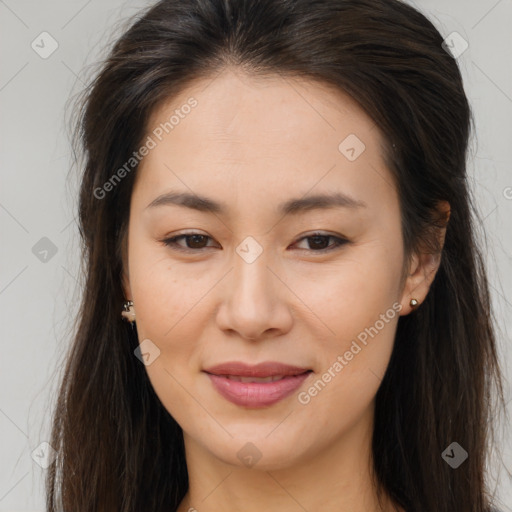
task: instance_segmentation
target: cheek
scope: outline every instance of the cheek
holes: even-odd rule
[[[381,383],[391,356],[399,313],[398,303],[388,304],[381,309],[355,311],[355,306],[338,313],[338,317],[328,319],[337,335],[317,341],[317,352],[320,360],[318,366],[319,370],[308,386],[298,394],[297,401],[304,417],[310,419],[301,422],[304,436],[317,437],[320,429],[325,440],[334,439],[340,432],[351,430],[369,410]],[[334,423],[331,418],[339,418]]]
[[[205,295],[208,288],[205,283],[190,282],[189,280],[178,278],[173,270],[168,268],[168,265],[163,265],[161,269],[157,267],[148,268],[148,273],[141,276],[133,290],[134,301],[136,305],[137,325],[140,339],[149,338],[153,340],[161,348],[163,356],[172,351],[174,357],[189,353],[193,350],[194,346],[191,340],[201,338],[197,334],[200,327],[199,323],[192,320],[201,314],[201,297]]]
[[[194,324],[190,324],[189,319],[195,312],[195,308],[203,294],[202,289],[204,285],[196,280],[193,282],[180,276],[178,271],[156,242],[134,236],[129,258],[130,285],[135,306],[139,341],[149,339],[160,349],[158,364],[147,366],[149,375],[160,365],[170,369],[169,361],[179,362],[178,368],[185,368],[183,363],[187,361],[194,347],[190,340],[199,338],[194,330]],[[183,338],[183,326],[187,326],[187,339]]]
[[[312,280],[310,271],[290,277],[294,291],[325,325],[325,334],[338,339],[342,342],[355,337],[366,328],[374,324],[376,320],[396,303],[400,296],[400,281],[402,261],[399,251],[390,249],[379,242],[373,242],[353,250],[354,257],[340,258],[340,262],[326,270],[319,268]]]
[[[201,290],[207,283],[200,279],[192,272],[183,273],[179,264],[173,262],[160,243],[134,229],[129,255],[129,267],[130,283],[138,321],[139,335],[152,336],[158,340],[162,340],[170,335],[174,325],[190,311],[201,297]]]
[[[148,339],[158,347],[158,357],[145,369],[155,392],[166,409],[181,423],[186,423],[190,411],[196,411],[197,405],[186,390],[193,390],[195,376],[198,368],[198,340],[202,340],[201,331],[201,323],[197,321],[197,316],[201,314],[202,305],[199,300],[205,293],[204,286],[200,283],[189,282],[178,275],[170,266],[169,261],[147,258],[139,261],[144,261],[133,274],[134,284],[132,290],[136,311],[139,342]],[[137,262],[134,258],[134,268]]]
[[[361,412],[368,406],[377,391],[390,359],[401,306],[399,302],[399,281],[402,261],[399,256],[383,248],[373,246],[361,251],[357,260],[347,261],[330,275],[323,278],[317,277],[309,289],[303,288],[301,292],[308,300],[308,304],[321,320],[324,335],[316,338],[320,382],[305,392],[302,403],[316,401],[316,408],[323,409],[327,415],[329,408],[348,411]]]

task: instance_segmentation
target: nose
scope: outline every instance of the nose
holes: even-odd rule
[[[283,283],[284,279],[268,266],[268,262],[263,253],[253,263],[248,263],[236,255],[234,262],[234,268],[230,276],[225,282],[221,291],[221,303],[217,311],[217,324],[219,328],[231,334],[236,333],[241,337],[253,341],[278,336],[287,332],[291,329],[293,321],[290,305],[287,301],[293,295]]]

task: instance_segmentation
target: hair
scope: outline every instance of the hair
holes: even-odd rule
[[[374,479],[405,511],[487,512],[492,503],[484,472],[493,420],[492,398],[496,392],[503,402],[502,375],[498,363],[494,323],[485,268],[476,233],[476,214],[466,176],[466,159],[472,118],[457,62],[442,48],[443,38],[431,22],[417,10],[397,0],[163,0],[139,14],[112,47],[98,74],[85,91],[76,127],[84,162],[79,195],[79,228],[81,236],[84,286],[74,341],[68,353],[53,418],[51,444],[59,454],[47,474],[47,511],[63,510],[104,512],[175,511],[189,487],[182,430],[155,394],[145,370],[132,352],[138,346],[137,331],[121,320],[123,258],[135,168],[100,199],[95,194],[132,155],[148,132],[149,117],[158,107],[199,79],[211,78],[231,66],[255,77],[266,76],[296,77],[333,86],[353,98],[379,128],[386,144],[382,154],[398,189],[405,256],[421,251],[440,252],[435,233],[440,224],[438,204],[446,200],[452,207],[439,268],[424,304],[411,314],[399,318],[391,360],[376,396],[375,419],[372,446]],[[455,440],[470,454],[467,460],[454,471],[440,454]]]

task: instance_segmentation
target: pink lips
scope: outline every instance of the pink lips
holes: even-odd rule
[[[312,371],[308,369],[275,362],[266,362],[255,365],[250,365],[240,362],[229,362],[204,369],[216,390],[226,399],[237,405],[256,408],[269,406],[283,399],[291,394],[301,385]]]

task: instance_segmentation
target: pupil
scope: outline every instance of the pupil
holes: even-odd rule
[[[197,248],[197,246],[195,244],[197,241],[200,247],[201,245],[201,239],[205,239],[205,235],[192,235],[189,237],[193,240],[191,249],[192,248]],[[203,240],[202,240],[203,242],[205,241]],[[199,242],[198,240],[199,238]],[[190,244],[189,245],[190,247]]]
[[[327,240],[328,237],[318,235],[316,236],[309,237],[314,241],[313,244],[314,247],[311,247],[311,243],[309,248],[318,248],[322,249],[326,247],[325,242],[326,244]],[[318,247],[318,242],[319,242],[322,247]]]

